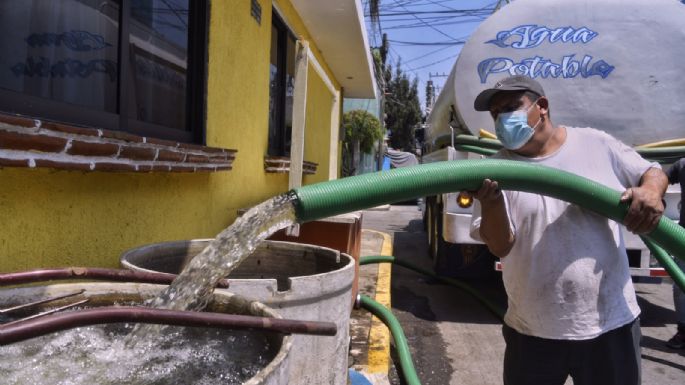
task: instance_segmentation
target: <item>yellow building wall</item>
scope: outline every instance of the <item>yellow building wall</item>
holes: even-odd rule
[[[268,139],[269,66],[271,23],[271,3],[262,0],[262,19],[260,25],[250,17],[250,0],[212,1],[210,22],[207,109],[207,145],[239,150],[232,171],[213,173],[121,173],[83,172],[40,169],[0,168],[0,273],[39,267],[84,266],[117,267],[120,254],[127,249],[156,242],[214,236],[234,220],[238,209],[248,207],[287,190],[288,174],[268,174],[263,171]],[[330,94],[316,73],[310,69],[308,85],[309,90],[306,123],[305,159],[319,163],[318,174],[305,177],[305,184],[327,179],[331,101]],[[315,54],[338,90],[339,85],[331,73],[298,15],[288,1],[278,0],[277,5],[296,34],[308,39]]]
[[[328,169],[330,161],[330,151],[335,151],[335,149],[331,150],[329,145],[330,141],[331,112],[333,107],[334,97],[314,69],[310,66],[308,72],[307,97],[307,111],[305,125],[305,143],[304,160],[318,163],[317,173],[312,175],[305,175],[303,179],[304,184],[314,183],[328,180]]]

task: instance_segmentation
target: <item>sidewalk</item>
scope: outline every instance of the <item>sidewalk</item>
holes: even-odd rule
[[[369,312],[363,309],[357,309],[352,312],[350,322],[350,335],[351,339],[349,361],[350,372],[349,381],[351,385],[389,385],[388,372],[390,365],[390,348],[391,336],[386,326]],[[359,293],[369,297],[390,308],[390,290],[391,264],[374,264],[360,266],[359,277]],[[379,255],[392,255],[392,239],[388,234],[372,230],[364,229],[362,235],[361,256]]]

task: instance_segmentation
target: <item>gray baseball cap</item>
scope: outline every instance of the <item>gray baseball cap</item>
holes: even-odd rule
[[[497,93],[501,91],[531,91],[541,96],[545,95],[543,88],[537,81],[529,77],[521,75],[514,75],[498,81],[490,88],[483,91],[475,98],[474,105],[475,110],[480,111],[488,111],[491,99]]]

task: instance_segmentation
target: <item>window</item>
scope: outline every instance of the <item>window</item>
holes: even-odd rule
[[[187,142],[201,143],[203,138],[206,46],[207,0],[4,0],[0,5],[0,110],[69,123],[131,132],[135,134]]]
[[[270,70],[269,128],[268,156],[289,156],[291,139],[295,62],[295,38],[274,10],[273,15],[271,41]]]

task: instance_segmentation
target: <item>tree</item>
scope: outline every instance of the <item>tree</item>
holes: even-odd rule
[[[383,134],[380,122],[376,116],[364,110],[354,110],[344,113],[342,124],[345,131],[345,137],[343,143],[343,175],[356,175],[356,168],[360,152],[371,153],[376,142],[382,138]]]
[[[371,153],[375,142],[383,138],[383,134],[381,128],[380,122],[376,116],[364,110],[354,110],[346,112],[343,116],[343,126],[345,130],[345,142],[350,142],[358,141],[360,145],[360,150],[365,153]]]
[[[385,107],[386,121],[386,127],[390,132],[390,144],[393,148],[411,152],[415,152],[416,148],[415,144],[414,131],[417,124],[421,121],[422,117],[418,95],[418,79],[416,78],[410,81],[406,74],[402,71],[399,60],[393,73],[392,65],[388,65],[385,72],[385,78],[387,86],[387,91]]]

